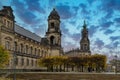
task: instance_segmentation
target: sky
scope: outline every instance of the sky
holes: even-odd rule
[[[74,49],[79,48],[80,46],[81,32],[84,21],[85,20],[89,31],[90,47],[92,54],[98,53],[99,54],[104,54],[108,56],[108,58],[114,58],[112,57],[116,55],[120,57],[120,0],[0,0],[0,9],[2,9],[2,6],[11,6],[14,12],[16,24],[17,24],[30,31],[42,37],[44,37],[48,27],[48,23],[47,20],[49,15],[53,8],[55,8],[61,18],[61,22],[60,26],[62,34],[62,43],[61,43],[64,50],[64,51],[68,51]]]

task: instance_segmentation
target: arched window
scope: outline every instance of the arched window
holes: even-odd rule
[[[14,42],[14,51],[17,51],[17,42]]]
[[[31,45],[30,49],[30,53],[31,55],[33,51],[33,47]]]
[[[52,36],[50,38],[50,44],[53,45],[55,44],[55,38],[56,37]]]
[[[20,47],[20,51],[22,54],[23,50],[23,44],[21,42]]]
[[[28,45],[26,45],[26,49],[25,52],[28,53]]]
[[[40,57],[40,49],[38,49],[38,54]]]
[[[15,64],[18,65],[18,58],[16,56]]]
[[[51,28],[54,28],[54,23],[52,21],[51,26]]]
[[[31,60],[31,63],[33,67],[33,60]]]
[[[34,52],[35,54],[36,56],[37,51],[36,47]]]
[[[21,61],[21,66],[25,65],[24,64],[24,58],[22,58]]]
[[[10,43],[11,42],[7,41],[5,43],[5,48],[9,50],[10,48]]]
[[[29,66],[29,59],[27,59],[27,66]]]

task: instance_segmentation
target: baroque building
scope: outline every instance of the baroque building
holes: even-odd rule
[[[48,31],[46,33],[45,37],[42,38],[36,34],[29,31],[23,28],[16,24],[15,23],[15,16],[13,15],[13,11],[11,7],[9,6],[3,6],[3,8],[4,9],[0,10],[0,45],[1,45],[10,52],[10,58],[11,58],[8,65],[7,64],[7,68],[13,68],[14,65],[16,65],[16,68],[19,69],[34,69],[38,68],[37,61],[38,59],[42,57],[53,56],[61,56],[63,51],[62,50],[61,43],[61,39],[60,22],[60,17],[56,10],[54,9],[53,9],[48,17]]]
[[[80,42],[80,48],[74,49],[69,51],[64,54],[67,56],[73,56],[71,57],[75,56],[73,57],[80,56],[87,56],[91,55],[90,46],[90,42],[88,36],[88,31],[87,26],[85,21],[84,20],[83,28],[81,32],[82,35],[80,36],[82,36]]]

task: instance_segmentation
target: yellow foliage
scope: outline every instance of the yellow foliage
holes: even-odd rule
[[[8,51],[6,50],[1,46],[0,47],[0,68],[2,68],[6,66],[9,62],[10,56],[8,55],[10,55]]]

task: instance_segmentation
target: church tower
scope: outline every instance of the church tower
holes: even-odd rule
[[[61,36],[60,23],[60,17],[56,10],[55,9],[54,7],[53,9],[48,17],[48,29],[46,33],[46,36],[48,40],[48,42],[52,50],[54,49],[55,50],[61,50]]]
[[[88,36],[88,31],[87,26],[85,21],[84,20],[83,28],[81,34],[82,32],[82,37],[80,43],[80,47],[82,52],[90,53],[90,42]]]

